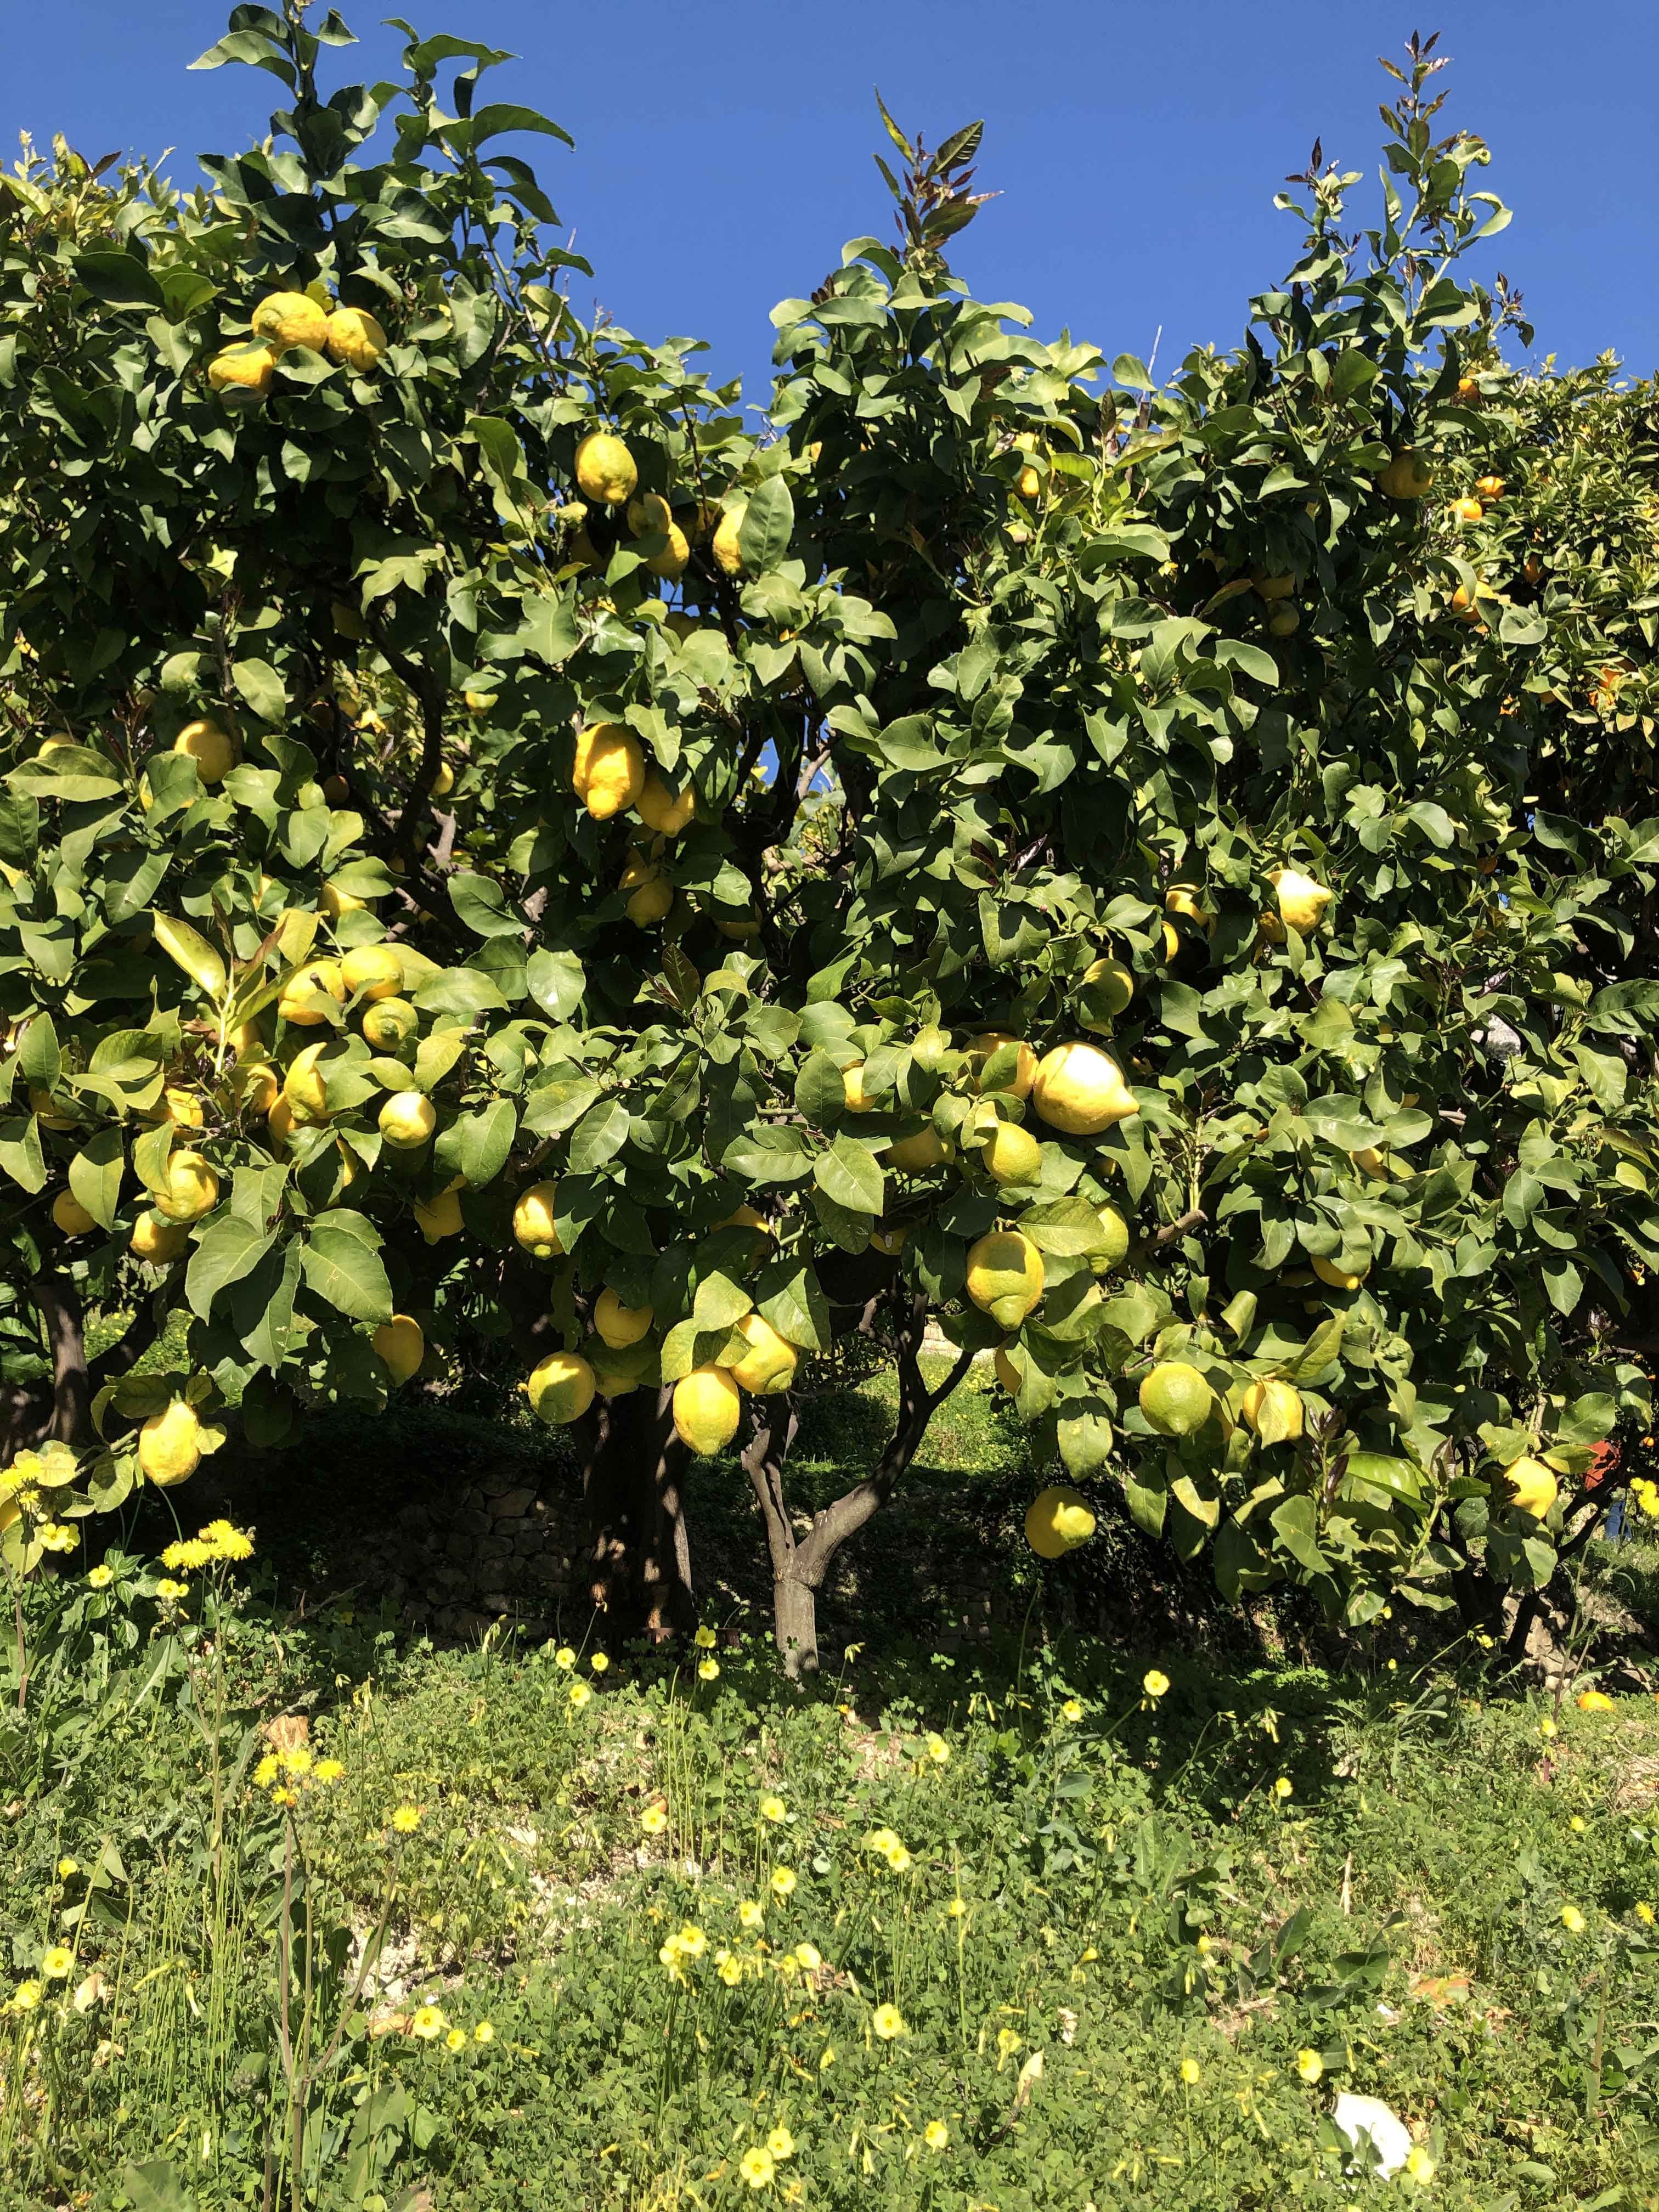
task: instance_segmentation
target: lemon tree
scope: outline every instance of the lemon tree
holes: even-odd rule
[[[85,1510],[177,1472],[228,1407],[261,1443],[297,1437],[308,1409],[447,1376],[510,1340],[532,1410],[576,1439],[592,1513],[592,1587],[615,1624],[665,1632],[691,1618],[686,1455],[725,1452],[753,1485],[772,1557],[781,1642],[812,1663],[816,1595],[836,1555],[901,1481],[936,1406],[981,1352],[1057,1465],[1030,1526],[1045,1558],[1123,1511],[1239,1592],[1294,1580],[1342,1618],[1550,1577],[1595,1444],[1645,1398],[1630,1297],[1658,1253],[1650,1054],[1659,1003],[1642,947],[1659,839],[1605,780],[1573,775],[1556,668],[1627,614],[1504,586],[1469,483],[1524,461],[1526,399],[1498,363],[1512,298],[1459,280],[1459,257],[1504,224],[1478,137],[1434,135],[1433,57],[1413,46],[1389,120],[1388,183],[1375,228],[1341,234],[1351,175],[1314,162],[1286,196],[1306,239],[1231,354],[1197,349],[1164,390],[1137,360],[1032,337],[1023,309],[973,300],[946,257],[975,210],[975,125],[924,155],[891,122],[897,243],[860,238],[815,291],[777,307],[777,375],[761,434],[690,356],[575,317],[544,191],[515,144],[557,126],[480,88],[505,55],[471,40],[409,37],[396,82],[319,85],[343,24],[244,6],[203,66],[252,63],[286,87],[269,136],[182,195],[143,168],[94,176],[65,148],[8,181],[0,225],[0,670],[12,758],[0,803],[0,1172],[7,1180],[7,1390],[13,1449],[47,1432],[85,1453]],[[897,1367],[899,1417],[868,1477],[800,1528],[787,1494],[795,1400],[838,1340],[860,1332]],[[188,1370],[138,1382],[126,1370],[174,1316],[187,1318]]]

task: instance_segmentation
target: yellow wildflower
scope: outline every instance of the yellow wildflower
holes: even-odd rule
[[[654,1837],[662,1834],[668,1825],[668,1817],[665,1808],[659,1803],[653,1803],[645,1808],[641,1815],[641,1828],[647,1835]]]
[[[876,2037],[884,2041],[895,2039],[908,2034],[907,2026],[897,2007],[890,2002],[884,2002],[876,2008],[872,2018],[872,2029]]]
[[[1421,2145],[1413,2147],[1407,2154],[1405,2163],[1405,2172],[1415,2183],[1425,2187],[1432,2181],[1436,2170],[1435,2164],[1430,2154]]]
[[[1062,1719],[1069,1723],[1077,1723],[1082,1719],[1084,1710],[1079,1701],[1074,1698],[1067,1698],[1060,1708]]]
[[[781,2124],[774,2128],[768,2136],[766,2148],[775,2160],[781,2161],[793,2156],[795,2147],[793,2136],[788,2128]]]
[[[561,1668],[568,1671],[574,1668],[576,1662],[576,1653],[568,1647],[561,1647],[555,1652],[555,1663]]]
[[[396,1808],[392,1815],[391,1825],[397,1832],[404,1834],[412,1833],[419,1826],[422,1817],[422,1809],[405,1802]]]
[[[486,2045],[493,2041],[495,2034],[493,2024],[489,2020],[482,2020],[476,2024],[473,2033],[475,2041],[482,2045]]]
[[[36,2008],[40,2002],[42,1992],[40,1982],[32,1979],[27,1979],[19,1984],[11,2000],[11,2008],[19,2012],[26,2012]]]
[[[268,1753],[260,1759],[253,1771],[253,1780],[256,1786],[262,1789],[269,1787],[276,1779],[278,1771],[278,1761],[276,1754]]]
[[[1276,1779],[1273,1786],[1274,1796],[1281,1802],[1288,1800],[1293,1793],[1293,1785],[1288,1778],[1281,1776]]]
[[[106,1565],[101,1563],[89,1570],[87,1577],[88,1584],[94,1589],[102,1589],[108,1587],[114,1579],[113,1570]]]
[[[764,1909],[762,1904],[754,1900],[746,1899],[740,1902],[738,1907],[738,1915],[741,1926],[747,1930],[751,1930],[760,1926],[764,1917]]]
[[[950,2140],[949,2130],[945,2121],[935,2118],[928,2122],[923,2130],[924,2142],[928,2148],[936,2153],[943,2152],[947,2147]]]
[[[1155,1701],[1167,1693],[1170,1686],[1170,1679],[1158,1668],[1151,1668],[1143,1677],[1142,1688],[1147,1698]]]
[[[597,1674],[602,1674],[608,1670],[611,1663],[608,1655],[602,1650],[596,1650],[590,1656],[589,1663],[592,1671]]]
[[[41,1962],[41,1974],[45,1979],[61,1979],[66,1978],[74,1966],[74,1957],[72,1952],[64,1947],[58,1946],[50,1948],[44,1954]]]
[[[951,1755],[950,1747],[938,1733],[930,1732],[924,1738],[924,1748],[928,1759],[938,1765],[949,1762]]]
[[[771,2154],[763,2146],[752,2146],[743,2154],[739,2164],[739,2172],[742,2179],[751,2190],[757,2190],[769,2185],[774,2179],[775,2163]]]
[[[337,1758],[329,1757],[318,1761],[313,1770],[313,1778],[317,1784],[331,1786],[343,1777],[345,1770],[343,1762]]]
[[[796,1888],[797,1879],[795,1873],[788,1867],[778,1867],[772,1874],[770,1886],[775,1895],[781,1899],[787,1899]]]
[[[445,2015],[440,2008],[433,2004],[425,2004],[416,2008],[410,2024],[410,2032],[420,2040],[433,2041],[447,2028],[447,2022]]]
[[[1297,2070],[1303,2081],[1310,2085],[1316,2084],[1322,2077],[1324,2070],[1323,2060],[1319,2051],[1311,2048],[1304,2048],[1298,2053],[1296,2063]]]
[[[787,1817],[787,1809],[783,1800],[775,1795],[769,1794],[761,1796],[758,1807],[759,1816],[763,1820],[775,1824],[783,1822]]]
[[[1569,1903],[1561,1908],[1560,1917],[1562,1923],[1570,1934],[1577,1935],[1584,1931],[1586,1925],[1584,1916],[1579,1909]]]
[[[582,1708],[591,1700],[592,1690],[588,1684],[580,1680],[571,1682],[568,1694],[569,1705],[577,1711]]]
[[[1182,2082],[1188,2087],[1195,2086],[1201,2077],[1201,2070],[1196,2060],[1189,2057],[1184,2057],[1180,2063],[1179,2073]]]
[[[705,1682],[711,1682],[718,1679],[720,1672],[718,1662],[711,1656],[707,1656],[699,1662],[697,1672],[699,1679]]]
[[[696,1648],[706,1650],[714,1649],[717,1641],[715,1631],[703,1624],[696,1630],[693,1641]]]
[[[823,1957],[815,1946],[809,1942],[803,1942],[796,1946],[793,1955],[796,1962],[802,1970],[808,1972],[816,1972],[823,1966]]]
[[[73,1856],[64,1856],[58,1860],[56,1871],[59,1881],[66,1881],[80,1871],[78,1863]]]
[[[455,2052],[467,2047],[469,2039],[465,2031],[457,2027],[449,2030],[445,2039],[446,2047],[450,2052]]]

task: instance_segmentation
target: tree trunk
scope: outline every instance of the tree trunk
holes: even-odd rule
[[[583,1484],[590,1524],[590,1595],[613,1641],[641,1633],[659,1641],[693,1629],[696,1620],[682,1480],[689,1455],[672,1428],[671,1390],[635,1391],[615,1401],[599,1401],[585,1420]]]
[[[776,1399],[756,1401],[751,1434],[743,1458],[762,1511],[773,1569],[775,1641],[788,1676],[816,1672],[819,1664],[816,1612],[817,1593],[837,1553],[890,1497],[921,1443],[933,1413],[959,1382],[971,1363],[971,1352],[961,1352],[939,1390],[929,1392],[921,1374],[920,1351],[928,1309],[920,1292],[901,1293],[895,1335],[901,1405],[893,1434],[871,1475],[817,1512],[805,1534],[797,1538],[783,1489],[782,1466],[799,1425],[792,1401],[785,1400],[780,1421]]]
[[[30,1289],[39,1311],[53,1372],[50,1381],[9,1385],[0,1391],[0,1464],[8,1463],[21,1450],[54,1439],[81,1449],[94,1442],[91,1417],[91,1403],[100,1388],[127,1372],[160,1334],[166,1316],[155,1300],[138,1310],[124,1335],[89,1363],[85,1352],[83,1313],[77,1289],[68,1277],[51,1275],[40,1278]]]

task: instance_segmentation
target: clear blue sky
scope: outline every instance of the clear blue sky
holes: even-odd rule
[[[1194,341],[1236,342],[1248,296],[1281,274],[1297,242],[1293,219],[1272,210],[1272,194],[1322,134],[1326,153],[1375,179],[1385,79],[1375,59],[1437,18],[1391,0],[1301,0],[1053,1],[1029,10],[981,0],[402,0],[416,27],[489,40],[523,58],[491,74],[485,98],[523,100],[561,122],[578,147],[521,141],[598,275],[574,293],[646,336],[696,334],[709,339],[714,368],[744,374],[751,400],[763,396],[773,301],[811,290],[851,236],[889,228],[884,191],[870,161],[881,138],[872,83],[905,127],[934,140],[975,116],[987,120],[978,182],[1001,193],[958,244],[957,264],[980,296],[1023,301],[1045,337],[1060,330],[1145,357],[1161,324],[1160,370]],[[1522,289],[1541,353],[1578,362],[1611,345],[1636,374],[1659,368],[1659,212],[1653,103],[1659,76],[1659,0],[1443,0],[1438,13],[1451,95],[1436,126],[1479,129],[1495,155],[1486,180],[1516,209],[1515,224],[1482,255]],[[65,131],[84,154],[175,146],[175,181],[197,150],[233,150],[257,135],[283,88],[246,68],[187,75],[185,66],[225,26],[217,0],[10,0],[0,131]],[[343,0],[341,12],[365,42],[356,75],[386,74],[394,43],[378,16]]]

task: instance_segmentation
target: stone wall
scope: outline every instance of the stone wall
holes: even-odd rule
[[[363,1546],[369,1589],[402,1607],[408,1620],[443,1638],[476,1637],[494,1621],[511,1622],[532,1638],[548,1638],[568,1626],[580,1631],[588,1612],[583,1571],[584,1513],[580,1496],[545,1482],[538,1491],[519,1464],[480,1479],[455,1497],[433,1501],[416,1497],[399,1509],[380,1534],[368,1536]]]

